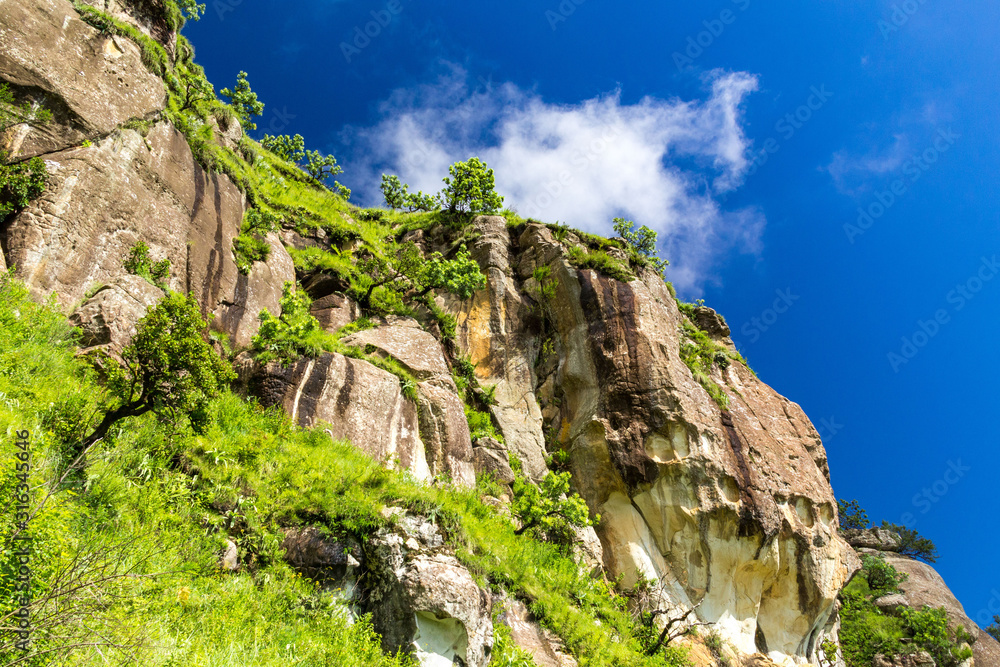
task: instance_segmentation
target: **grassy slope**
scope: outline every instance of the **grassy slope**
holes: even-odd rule
[[[94,611],[90,623],[112,637],[144,636],[145,646],[136,650],[142,665],[392,665],[406,662],[379,654],[376,639],[364,624],[348,626],[335,596],[294,573],[280,558],[280,527],[307,523],[365,538],[385,522],[379,510],[388,505],[404,506],[438,518],[458,554],[482,583],[511,590],[528,601],[586,665],[652,665],[677,663],[643,657],[621,599],[603,582],[584,577],[575,563],[552,546],[514,535],[512,525],[480,502],[478,492],[420,485],[401,473],[387,471],[346,443],[333,443],[320,431],[295,429],[284,415],[227,393],[212,403],[213,425],[201,436],[151,417],[124,422],[93,457],[84,477],[62,484],[30,526],[35,539],[36,597],[41,597],[61,570],[79,554],[98,553],[86,573],[131,568],[132,575],[160,575],[116,579],[84,590],[111,602]],[[21,284],[4,277],[0,298],[0,338],[6,342],[0,357],[0,428],[4,435],[0,488],[4,504],[10,501],[14,480],[13,431],[29,429],[34,453],[33,496],[36,507],[71,455],[73,443],[92,426],[104,400],[101,386],[74,353],[72,338],[57,310],[30,303]],[[228,536],[238,542],[245,567],[237,574],[222,573],[216,564]],[[106,663],[97,651],[81,649],[62,664],[118,664],[114,652]],[[3,513],[0,535],[6,541],[13,529],[10,513]],[[11,562],[5,559],[0,589],[13,584]],[[39,650],[59,642],[41,633],[35,636]]]

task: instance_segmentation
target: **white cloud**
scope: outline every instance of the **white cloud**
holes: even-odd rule
[[[895,134],[892,145],[885,148],[873,150],[864,155],[855,155],[845,150],[837,151],[825,169],[832,177],[838,190],[847,194],[858,194],[867,188],[872,176],[879,177],[893,173],[899,169],[907,157],[910,142],[905,134]]]
[[[671,260],[670,278],[689,293],[710,278],[712,263],[731,250],[757,252],[765,220],[754,210],[724,212],[716,197],[739,186],[748,165],[746,156],[749,143],[742,131],[742,102],[757,86],[756,77],[743,73],[712,72],[707,80],[706,100],[690,101],[645,98],[634,104],[623,104],[619,91],[571,105],[547,103],[536,94],[509,84],[471,89],[465,70],[450,65],[447,72],[436,83],[394,92],[379,108],[380,121],[370,128],[347,127],[342,138],[351,147],[345,163],[354,182],[372,185],[358,188],[361,201],[379,203],[378,185],[381,173],[396,173],[415,190],[437,192],[450,164],[477,154],[495,169],[498,190],[521,215],[551,222],[558,221],[593,232],[611,234],[611,219],[620,215],[655,229],[660,235],[662,255]]]

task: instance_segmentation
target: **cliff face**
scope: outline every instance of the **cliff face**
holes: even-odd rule
[[[267,403],[280,404],[302,426],[320,426],[389,464],[406,468],[422,481],[441,476],[470,487],[477,472],[502,469],[504,446],[535,481],[546,475],[548,454],[565,450],[576,488],[599,521],[594,532],[580,532],[591,562],[628,586],[653,578],[659,606],[694,610],[743,653],[763,653],[784,664],[816,663],[819,643],[836,632],[835,597],[858,565],[856,555],[837,534],[838,517],[824,449],[817,432],[799,406],[780,396],[738,361],[714,368],[711,379],[728,396],[728,408],[720,408],[682,359],[685,319],[664,281],[650,271],[627,283],[570,263],[569,250],[583,243],[571,233],[558,240],[540,223],[511,228],[502,217],[475,219],[468,247],[488,279],[487,287],[466,301],[440,293],[435,302],[457,319],[456,345],[471,361],[481,385],[495,387],[492,415],[506,442],[473,441],[444,348],[429,318],[386,321],[345,341],[399,361],[417,380],[415,403],[404,396],[397,378],[365,360],[330,353],[286,367],[244,365],[246,383]],[[66,0],[5,0],[0,7],[0,76],[20,97],[53,109],[55,121],[39,129],[17,126],[5,138],[5,145],[17,158],[43,156],[51,175],[45,194],[0,227],[4,261],[41,297],[54,294],[84,333],[85,345],[122,345],[160,291],[122,269],[122,259],[137,241],[148,243],[153,259],[170,259],[170,288],[195,294],[216,328],[244,347],[257,328],[260,309],[278,313],[282,284],[297,278],[285,245],[308,244],[292,230],[269,236],[270,258],[240,275],[231,249],[248,205],[245,194],[228,178],[199,166],[184,136],[160,115],[167,101],[162,80],[146,70],[136,44],[89,27]],[[410,577],[435,590],[434,572],[446,570],[470,592],[461,614],[488,609],[473,581],[444,556],[432,555],[424,563],[386,567],[386,599],[424,599],[393,587]],[[317,295],[313,312],[330,331],[359,318],[360,310],[332,282]],[[104,8],[172,49],[172,33],[152,4]],[[732,348],[724,323],[707,313],[698,323],[723,347]],[[418,611],[417,626],[439,620],[446,603],[436,602]],[[482,664],[485,630],[476,626],[480,645],[463,647],[468,662]],[[543,297],[537,270],[545,268],[556,293]],[[417,233],[412,238],[426,253],[440,248]],[[145,135],[123,126],[135,119],[147,121]]]

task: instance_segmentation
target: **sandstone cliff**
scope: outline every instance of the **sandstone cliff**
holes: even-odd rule
[[[406,397],[397,377],[364,359],[328,353],[283,367],[242,358],[244,386],[268,404],[281,404],[299,425],[319,427],[425,482],[444,479],[468,488],[487,470],[508,484],[513,479],[504,454],[514,455],[529,478],[542,480],[553,452],[566,452],[575,487],[599,522],[579,535],[581,558],[629,588],[642,579],[654,580],[657,606],[694,611],[742,654],[765,654],[780,664],[817,664],[820,642],[837,635],[836,597],[859,564],[853,551],[837,533],[838,515],[822,441],[802,409],[763,383],[740,360],[725,355],[708,378],[725,397],[717,401],[683,360],[692,325],[734,354],[724,321],[706,308],[693,319],[682,313],[662,276],[644,268],[629,282],[573,265],[570,252],[588,243],[572,232],[557,239],[547,225],[480,216],[464,236],[488,286],[466,301],[438,292],[435,305],[456,318],[455,350],[448,347],[427,308],[416,307],[414,318],[385,318],[343,342],[399,362],[416,380],[415,401]],[[309,284],[317,317],[331,333],[362,315],[336,278],[295,268],[285,246],[340,249],[333,240],[304,236],[291,226],[267,237],[272,253],[244,276],[231,251],[251,199],[244,185],[200,163],[185,136],[164,115],[168,94],[133,41],[95,29],[65,0],[7,0],[0,5],[0,77],[22,98],[54,110],[54,121],[44,127],[18,126],[4,140],[16,159],[41,156],[52,174],[44,195],[0,227],[4,262],[41,298],[53,293],[82,332],[84,346],[122,346],[160,290],[123,270],[122,259],[138,240],[172,264],[169,288],[195,294],[216,330],[226,333],[236,348],[248,346],[263,308],[276,315],[284,282]],[[492,640],[491,598],[444,548],[435,532],[415,518],[398,531],[377,536],[367,548],[364,567],[373,575],[377,622],[388,648],[417,646],[417,654],[484,666]],[[493,388],[492,417],[504,441],[472,438],[451,365],[458,356],[468,356],[480,385]],[[176,37],[150,4],[101,7],[162,44],[173,58]],[[571,659],[514,604],[509,612],[519,640],[536,646],[539,664],[567,664]],[[322,552],[343,568],[343,551],[321,543],[314,548],[292,535],[288,553]],[[427,233],[411,236],[424,253],[445,249],[456,240]],[[540,276],[551,282],[554,293],[544,297]]]

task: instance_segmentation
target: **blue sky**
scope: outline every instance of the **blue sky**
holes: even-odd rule
[[[985,622],[990,605],[1000,611],[999,437],[996,427],[1000,279],[997,173],[1000,163],[996,29],[1000,5],[982,0],[834,1],[603,2],[599,0],[485,3],[346,0],[304,4],[215,0],[201,21],[185,29],[216,88],[231,85],[242,68],[267,106],[258,131],[302,133],[309,145],[338,155],[358,202],[377,205],[377,174],[393,170],[416,187],[436,191],[447,164],[480,153],[495,167],[502,195],[521,213],[609,234],[612,215],[622,214],[658,229],[682,297],[704,299],[728,318],[736,340],[761,378],[803,406],[825,438],[837,497],[859,499],[873,518],[909,523],[938,544],[938,569],[974,619]]]

